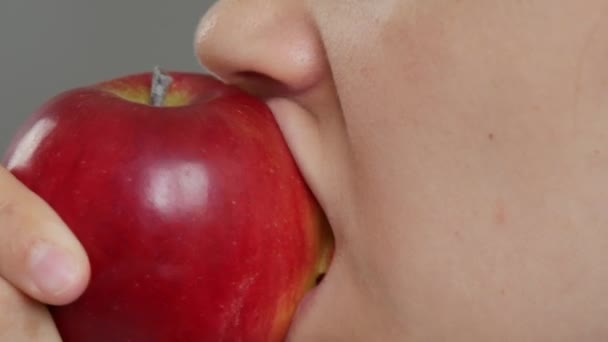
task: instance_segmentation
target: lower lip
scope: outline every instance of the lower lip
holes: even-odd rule
[[[286,341],[291,341],[290,337],[292,333],[296,331],[298,326],[304,321],[306,316],[309,315],[319,291],[319,285],[309,291],[303,298],[300,302],[297,308],[292,321]]]
[[[301,316],[305,316],[310,310],[313,303],[318,293],[318,286],[309,291],[303,298],[298,306],[295,317],[297,318]]]

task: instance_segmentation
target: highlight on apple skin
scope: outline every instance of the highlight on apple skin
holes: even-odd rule
[[[333,238],[322,211],[299,172],[272,114],[263,102],[206,75],[170,72],[171,81],[158,107],[150,104],[152,73],[133,75],[65,92],[46,103],[19,131],[4,160],[4,164],[19,180],[49,203],[74,232],[89,254],[92,270],[91,282],[83,295],[75,303],[50,309],[64,342],[146,341],[283,341],[298,303],[328,269],[333,251]]]

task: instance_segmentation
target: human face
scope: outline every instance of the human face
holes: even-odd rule
[[[608,133],[608,45],[607,1],[530,0],[526,1],[449,0],[219,0],[202,20],[195,45],[201,62],[218,77],[249,90],[267,100],[308,183],[328,215],[336,238],[336,253],[331,268],[310,302],[299,311],[288,338],[292,341],[608,341]]]

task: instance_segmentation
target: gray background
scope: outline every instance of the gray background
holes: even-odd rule
[[[188,71],[203,71],[194,57],[192,44],[194,31],[201,16],[215,0],[0,0],[0,160],[18,127],[47,99],[65,90],[128,74],[148,71],[158,64],[166,69]]]

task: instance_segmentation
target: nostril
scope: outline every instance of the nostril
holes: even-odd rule
[[[236,73],[237,78],[240,79],[246,79],[254,81],[264,81],[262,82],[274,81],[272,78],[261,73],[253,71],[241,71]]]
[[[263,99],[273,97],[278,97],[285,96],[290,90],[281,82],[271,77],[261,73],[253,71],[243,71],[237,73],[228,81],[249,93],[255,96]]]

